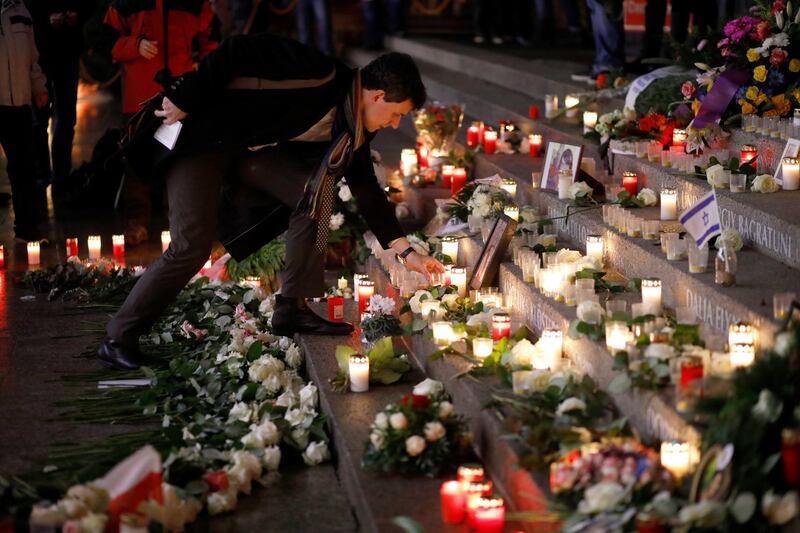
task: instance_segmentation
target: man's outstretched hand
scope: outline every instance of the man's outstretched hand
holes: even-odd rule
[[[156,116],[165,118],[163,122],[166,125],[170,125],[182,120],[187,116],[187,113],[183,111],[174,104],[165,96],[162,101],[162,109],[154,112]]]

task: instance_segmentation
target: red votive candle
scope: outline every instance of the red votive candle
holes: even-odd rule
[[[672,146],[682,146],[686,141],[688,137],[687,132],[682,129],[674,129],[672,137]]]
[[[680,380],[681,386],[685,386],[698,379],[702,379],[704,374],[702,359],[698,357],[686,357],[681,362],[681,378]]]
[[[800,429],[796,428],[787,428],[782,431],[782,460],[784,476],[786,483],[793,488],[800,488]]]
[[[344,298],[341,296],[329,296],[327,300],[328,306],[328,317],[330,321],[343,321],[344,315]]]
[[[541,149],[542,143],[542,135],[538,134],[529,134],[529,144],[530,148],[529,153],[530,157],[534,158],[538,157]]]
[[[751,145],[743,145],[741,149],[740,156],[740,165],[752,162],[755,167],[758,155],[757,147]]]
[[[443,186],[449,188],[451,185],[451,179],[454,172],[455,167],[452,165],[443,165],[441,170],[442,174],[442,178]]]
[[[477,533],[501,533],[503,529],[505,518],[505,506],[502,498],[478,498],[475,503],[471,512],[471,525]]]
[[[480,126],[474,123],[467,129],[467,146],[470,148],[476,148],[479,143]]]
[[[455,195],[459,193],[466,183],[467,177],[466,168],[459,167],[454,169],[451,179],[451,194]]]
[[[637,195],[638,191],[638,175],[634,172],[624,172],[622,178],[622,184],[624,188],[632,197]]]
[[[116,259],[117,258],[123,257],[125,253],[125,244],[124,235],[112,235],[113,255]]]
[[[531,120],[537,120],[539,117],[540,113],[540,109],[538,105],[529,105],[528,115]]]
[[[0,245],[0,269],[3,269],[5,265],[4,250],[4,246],[2,245]]]
[[[497,313],[492,316],[492,337],[494,341],[498,341],[504,337],[510,337],[511,323],[511,317],[506,313]]]
[[[360,317],[369,307],[369,300],[374,295],[375,289],[375,283],[372,281],[363,279],[359,281],[358,293],[359,295],[358,305],[359,303],[358,311]]]
[[[483,136],[483,146],[485,154],[491,154],[495,153],[497,145],[497,141],[498,135],[496,131],[489,129],[485,129]]]
[[[66,238],[66,253],[67,257],[76,257],[79,255],[78,248],[78,238],[75,237],[71,238]]]
[[[427,168],[429,165],[429,152],[426,146],[420,146],[417,151],[418,163],[418,168]]]
[[[441,484],[440,490],[442,519],[445,524],[455,525],[463,522],[466,514],[465,508],[466,496],[462,488],[462,484],[457,481],[447,481]]]
[[[458,482],[473,482],[482,480],[484,476],[484,469],[482,465],[475,463],[470,463],[459,466],[457,472]]]

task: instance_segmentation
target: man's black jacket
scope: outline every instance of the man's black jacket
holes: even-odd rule
[[[356,71],[316,50],[294,41],[267,34],[237,36],[227,39],[201,62],[197,71],[188,73],[175,81],[165,92],[173,103],[188,114],[171,158],[217,146],[235,149],[285,142],[303,133],[320,121],[327,112],[341,104],[350,90]],[[345,176],[357,203],[359,211],[384,247],[391,241],[404,235],[393,209],[375,176],[368,140],[356,151]],[[240,227],[248,236],[245,245],[225,246],[237,259],[249,254],[285,230],[289,218],[286,210],[276,209],[273,213],[263,212],[258,226]],[[344,125],[338,112],[333,134]]]

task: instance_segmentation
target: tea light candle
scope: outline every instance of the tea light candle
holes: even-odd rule
[[[514,179],[506,178],[501,181],[501,189],[509,193],[512,198],[516,196],[517,187],[517,183]]]
[[[754,362],[755,358],[755,347],[751,344],[736,344],[730,346],[730,360],[732,368],[743,368],[751,366]]]
[[[124,235],[112,235],[113,256],[118,258],[124,256],[125,251],[125,240]]]
[[[453,341],[454,333],[451,323],[446,321],[438,321],[431,324],[434,340],[437,345],[447,346]]]
[[[496,131],[489,129],[485,129],[483,136],[483,146],[485,154],[491,154],[495,153],[497,145],[497,141],[498,135]]]
[[[800,159],[788,157],[783,159],[782,166],[782,182],[783,180],[782,188],[785,190],[797,190],[800,186]]]
[[[579,105],[580,101],[578,97],[574,95],[566,95],[564,102],[566,111],[565,115],[569,118],[576,118],[578,111],[577,106]]]
[[[40,264],[40,244],[37,240],[32,242],[28,242],[26,247],[27,249],[27,254],[28,264],[34,266]]]
[[[664,221],[677,219],[677,191],[673,188],[663,188],[660,193],[660,200],[661,204],[660,209],[660,220]]]
[[[344,296],[329,296],[327,300],[328,308],[328,320],[338,322],[343,321],[344,317]]]
[[[375,283],[367,279],[360,279],[358,287],[358,310],[359,316],[368,309],[370,298],[375,294]]]
[[[369,358],[366,356],[358,354],[352,354],[349,359],[349,367],[350,389],[353,392],[367,392],[369,389]]]
[[[67,258],[72,257],[77,257],[79,254],[78,244],[78,240],[77,236],[72,238],[66,238],[66,254]]]
[[[529,140],[529,155],[534,158],[538,156],[540,152],[543,140],[542,135],[538,134],[530,134],[528,138]]]
[[[169,230],[166,230],[161,232],[162,253],[167,251],[171,243],[171,234]]]
[[[687,132],[682,129],[674,129],[672,137],[672,146],[682,146],[686,141],[688,137]]]
[[[562,356],[563,342],[563,332],[558,329],[548,328],[542,331],[542,335],[537,345],[540,349],[540,356],[534,357],[533,364],[533,369],[546,369],[555,370],[558,366]]]
[[[422,317],[428,320],[434,320],[439,317],[439,313],[441,306],[440,302],[437,300],[424,300],[420,302],[420,308]]]
[[[461,167],[454,168],[453,174],[451,180],[451,194],[454,195],[458,194],[464,186],[466,182],[467,178],[467,174],[466,169]]]
[[[441,238],[442,254],[450,258],[452,263],[456,263],[458,259],[459,239],[453,236],[446,236]]]
[[[474,122],[467,130],[467,146],[470,148],[475,148],[479,145],[480,126]]]
[[[445,524],[456,525],[464,521],[465,517],[466,495],[463,491],[461,482],[452,480],[442,483],[440,490],[441,507],[442,519]]]
[[[638,191],[638,175],[634,172],[627,171],[623,173],[622,179],[622,183],[623,187],[632,197],[637,195]]]
[[[653,314],[657,315],[660,313],[662,304],[662,284],[660,279],[656,278],[648,278],[642,279],[641,286],[642,300],[649,314]]]
[[[417,154],[414,149],[402,149],[401,154],[400,169],[403,176],[408,177],[414,175],[418,161]]]
[[[475,357],[480,359],[484,359],[492,354],[493,350],[493,340],[490,338],[479,337],[475,337],[472,341],[473,353]]]
[[[584,133],[586,133],[594,131],[598,118],[597,112],[591,111],[585,111],[583,114],[583,119]]]
[[[754,167],[756,165],[758,154],[757,148],[752,145],[743,145],[740,152],[740,165],[752,162]]]
[[[618,321],[607,321],[605,327],[606,344],[608,349],[612,354],[618,351],[625,350],[628,340],[632,338],[632,332],[628,329],[628,325],[624,322]]]
[[[598,235],[587,235],[586,240],[586,255],[596,259],[601,262],[603,258],[604,247],[603,240],[602,236]]]
[[[457,474],[457,478],[459,482],[464,483],[474,482],[482,480],[484,477],[484,468],[480,464],[474,463],[468,463],[458,467]]]
[[[359,285],[360,281],[369,278],[366,274],[355,273],[353,276],[353,284],[354,292],[353,296],[355,301],[358,302],[359,300]]]
[[[515,206],[508,206],[504,208],[504,214],[510,218],[511,218],[516,221],[518,221],[519,217],[519,209]]]
[[[740,344],[746,344],[755,345],[755,336],[752,324],[744,322],[734,323],[729,325],[728,340],[729,347]]]
[[[447,188],[451,188],[451,180],[455,167],[452,165],[443,165],[441,170],[442,176],[443,186]]]
[[[570,200],[569,191],[570,187],[573,181],[572,174],[570,170],[566,169],[559,171],[558,180],[558,198],[562,200]]]
[[[459,297],[465,297],[467,293],[467,269],[464,267],[452,267],[450,273],[450,283],[457,287],[457,293]]]
[[[660,457],[662,466],[672,473],[673,476],[679,480],[689,473],[691,467],[692,457],[690,445],[686,442],[674,441],[672,442],[662,442],[660,449]]]
[[[91,235],[93,236],[88,236],[87,240],[89,255],[89,259],[99,259],[101,256],[101,237],[98,235]]]
[[[348,286],[348,280],[344,277],[340,277],[337,281],[337,285],[338,289],[343,290],[347,288]]]
[[[511,319],[509,314],[500,312],[502,313],[497,313],[492,316],[492,336],[493,340],[498,341],[504,337],[510,337],[511,323]]]
[[[505,505],[502,498],[477,498],[471,510],[471,525],[477,533],[501,533],[504,527],[505,515]]]

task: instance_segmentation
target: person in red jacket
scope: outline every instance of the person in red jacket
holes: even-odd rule
[[[137,111],[143,102],[162,91],[163,87],[156,79],[157,74],[167,69],[172,76],[179,76],[193,69],[196,61],[202,59],[219,45],[218,23],[207,0],[113,0],[109,6],[104,22],[120,35],[112,49],[112,59],[122,64],[124,69],[123,88],[123,117],[126,122]],[[136,245],[148,239],[147,228],[151,212],[150,190],[144,179],[127,169],[123,189],[123,200],[126,223],[126,245]],[[164,8],[165,3],[168,7],[166,32],[164,26]],[[196,48],[197,58],[192,56]],[[159,79],[163,83],[170,81]]]

